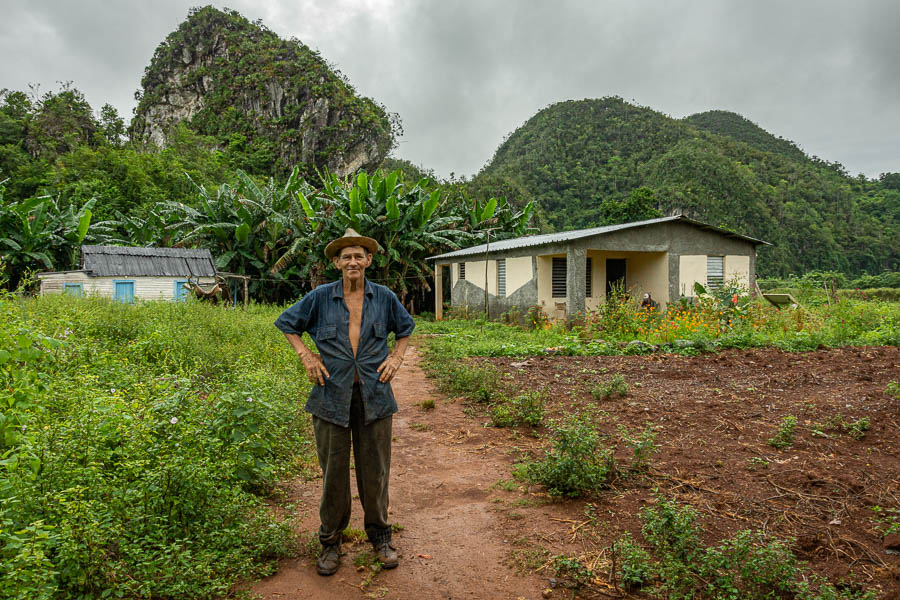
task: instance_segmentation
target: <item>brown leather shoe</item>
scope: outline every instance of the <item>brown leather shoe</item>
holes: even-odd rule
[[[318,574],[324,576],[329,576],[334,574],[338,569],[340,565],[340,559],[341,553],[339,544],[324,546],[317,561],[316,569]]]
[[[397,567],[399,563],[397,552],[393,545],[389,543],[384,543],[375,548],[376,557],[385,569],[391,569]]]

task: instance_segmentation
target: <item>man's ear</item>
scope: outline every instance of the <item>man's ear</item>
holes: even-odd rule
[[[370,266],[372,264],[373,258],[373,254],[369,252],[366,253],[367,259],[366,267]]]
[[[332,261],[335,267],[336,268],[340,269],[339,262],[340,260],[339,255],[335,255],[332,257]]]

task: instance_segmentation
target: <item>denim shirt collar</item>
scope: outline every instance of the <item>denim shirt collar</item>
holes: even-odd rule
[[[332,298],[339,298],[343,299],[343,277],[335,282],[334,287],[332,294]],[[365,278],[364,288],[364,292],[367,297],[372,298],[374,294],[374,289],[372,284],[368,278]]]

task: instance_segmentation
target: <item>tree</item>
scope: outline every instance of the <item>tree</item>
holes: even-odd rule
[[[87,234],[90,225],[94,200],[89,201],[77,210],[72,206],[60,211],[56,198],[48,196],[30,198],[23,201],[4,202],[5,180],[0,185],[0,260],[8,271],[9,278],[7,283],[12,290],[16,288],[28,270],[43,268],[48,270],[75,267],[80,246]]]
[[[115,107],[107,103],[101,109],[99,117],[99,128],[108,144],[116,147],[121,146],[125,138],[126,128],[123,120],[119,115]]]
[[[59,92],[46,92],[35,104],[36,110],[28,126],[25,141],[26,147],[34,157],[53,157],[71,151],[81,144],[95,145],[94,135],[99,126],[93,115],[92,109],[82,93],[68,83],[63,83]]]
[[[604,199],[600,206],[600,216],[598,225],[611,225],[652,219],[664,216],[656,207],[658,203],[654,191],[646,187],[641,187],[632,191],[630,195],[623,201],[618,201],[614,199]]]

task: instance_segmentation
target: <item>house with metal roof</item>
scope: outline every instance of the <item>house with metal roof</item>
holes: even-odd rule
[[[184,298],[189,291],[184,286],[190,282],[202,285],[215,284],[217,274],[212,255],[208,249],[104,246],[83,245],[81,249],[82,269],[72,271],[38,273],[41,294],[68,293],[81,296],[88,294],[110,297],[123,302],[132,302],[136,299],[169,300],[179,300]]]
[[[441,319],[445,285],[450,284],[450,306],[466,306],[475,311],[487,312],[493,319],[514,306],[523,311],[537,305],[551,318],[569,318],[589,310],[596,310],[617,285],[638,298],[647,292],[661,306],[678,301],[682,296],[692,296],[695,282],[714,287],[727,280],[738,280],[752,290],[755,286],[757,247],[767,242],[678,215],[617,225],[517,238],[492,242],[431,257],[435,267],[435,314]]]

